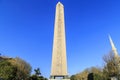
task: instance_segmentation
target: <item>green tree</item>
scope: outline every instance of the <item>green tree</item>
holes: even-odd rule
[[[88,76],[88,80],[94,80],[94,76],[93,73],[89,73]]]
[[[34,70],[35,73],[31,76],[30,75],[29,80],[48,80],[48,79],[42,76],[39,68],[35,69]]]
[[[88,80],[107,80],[104,78],[103,71],[101,68],[96,67],[92,67],[87,71],[89,71],[88,78]]]
[[[33,70],[35,71],[35,74],[36,76],[40,76],[41,74],[40,69],[38,68]]]
[[[4,62],[3,59],[0,63],[0,78],[3,78],[5,80],[14,80],[15,78],[16,72],[16,68],[17,70],[16,66],[13,66],[10,62],[6,60]]]
[[[105,55],[104,55],[103,59],[105,63],[103,71],[105,73],[103,74],[107,76],[106,77],[110,78],[111,77],[116,77],[120,79],[119,76],[120,78],[119,74],[120,70],[120,66],[119,63],[120,65],[119,60],[120,60],[119,56],[116,56],[115,58],[114,53],[110,52],[109,54]]]
[[[3,58],[0,62],[0,78],[3,78],[5,80],[26,80],[30,75],[31,70],[31,66],[26,62],[23,60],[19,58],[14,58],[16,59],[12,58]]]
[[[85,70],[81,72],[71,76],[70,79],[73,80],[87,80],[88,73],[88,69],[85,69]]]
[[[29,77],[31,72],[31,68],[30,64],[29,64],[25,61],[17,57],[14,59],[16,61],[13,61],[13,66],[14,64],[17,68],[16,75],[16,80],[24,80]]]
[[[72,75],[70,78],[70,80],[77,80],[76,75]]]
[[[105,80],[104,77],[102,69],[97,67],[90,67],[92,68],[88,68],[81,72],[77,74],[71,76],[71,80]]]

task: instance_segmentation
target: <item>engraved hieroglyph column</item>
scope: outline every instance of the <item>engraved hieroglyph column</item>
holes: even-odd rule
[[[56,6],[56,13],[55,17],[54,32],[54,36],[53,45],[52,60],[51,75],[50,74],[51,78],[55,79],[53,78],[58,77],[64,77],[64,78],[68,75],[67,72],[67,68],[66,53],[66,43],[65,34],[65,30],[64,15],[64,8],[63,3],[62,5],[59,1]]]

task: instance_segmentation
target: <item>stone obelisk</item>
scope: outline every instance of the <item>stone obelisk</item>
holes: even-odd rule
[[[54,27],[54,33],[53,46],[52,59],[52,63],[51,70],[50,79],[55,79],[59,77],[63,77],[61,78],[66,79],[68,78],[67,75],[68,77],[67,71],[67,67],[66,52],[66,44],[65,33],[65,29],[64,14],[64,7],[62,3],[58,2],[56,6],[55,22]]]
[[[109,34],[109,38],[112,49],[112,53],[113,52],[115,57],[118,57],[118,53],[116,48],[114,44],[110,35]]]

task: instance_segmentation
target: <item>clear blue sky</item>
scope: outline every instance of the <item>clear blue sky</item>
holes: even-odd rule
[[[53,37],[54,25],[55,11],[55,7],[58,1],[62,2],[64,6],[65,10],[65,15],[66,41],[67,49],[68,69],[68,73],[71,75],[81,71],[85,69],[86,68],[93,66],[103,66],[103,62],[102,58],[104,54],[107,54],[110,50],[111,48],[108,37],[108,34],[110,34],[119,52],[120,52],[120,0],[0,0],[0,52],[3,55],[14,57],[18,56],[30,63],[34,70],[34,68],[40,67],[41,71],[44,76],[49,77],[50,73],[51,65],[52,49]]]

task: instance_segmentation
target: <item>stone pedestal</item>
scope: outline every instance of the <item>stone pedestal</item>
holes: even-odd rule
[[[119,80],[115,77],[111,77],[111,80]]]
[[[69,79],[48,79],[51,80],[71,80]]]

